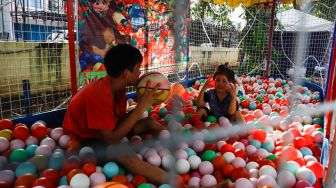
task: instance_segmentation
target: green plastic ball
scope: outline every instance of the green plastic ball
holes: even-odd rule
[[[138,184],[137,188],[152,188],[150,184],[146,183],[143,183],[139,185]]]
[[[12,162],[24,162],[28,159],[29,155],[24,149],[17,149],[13,151],[12,151],[9,156],[9,160]]]
[[[215,158],[216,157],[216,153],[212,150],[208,150],[202,155],[202,159],[205,161],[212,161],[214,157]]]
[[[217,122],[217,118],[213,116],[209,116],[207,120],[208,122],[212,123]]]

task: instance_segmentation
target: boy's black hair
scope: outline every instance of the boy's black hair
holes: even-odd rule
[[[235,83],[235,75],[234,71],[229,68],[228,67],[228,63],[224,63],[226,64],[222,64],[217,67],[214,73],[213,78],[214,80],[217,75],[225,75],[228,79],[229,82],[234,83]]]
[[[122,72],[126,69],[132,71],[133,69],[136,65],[141,63],[143,59],[142,55],[138,49],[128,44],[118,44],[107,52],[104,59],[104,64],[108,75],[115,78],[120,76]]]

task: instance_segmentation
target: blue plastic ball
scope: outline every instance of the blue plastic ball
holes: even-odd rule
[[[49,160],[48,167],[53,169],[60,170],[65,159],[64,154],[60,152],[56,152],[54,153],[53,153]]]
[[[250,142],[250,145],[252,145],[256,147],[257,149],[261,148],[261,142],[257,140],[252,139]]]
[[[300,152],[301,152],[303,156],[312,156],[313,154],[311,150],[312,149],[310,149],[306,147],[302,147],[301,149],[300,147]]]
[[[189,148],[185,149],[186,153],[187,151],[188,157],[189,157],[193,155],[196,155],[196,153],[193,149]]]
[[[161,118],[165,116],[168,110],[164,107],[163,107],[159,109],[158,113]]]
[[[265,141],[267,142],[263,143],[261,147],[268,151],[269,152],[273,152],[275,148],[274,143],[273,143],[270,141]]]
[[[295,176],[297,171],[300,167],[300,166],[297,162],[291,161],[286,162],[283,166],[282,166],[280,171],[284,171],[285,170],[290,172]]]
[[[167,184],[163,184],[158,187],[159,188],[171,188],[173,187]]]
[[[110,179],[114,176],[117,175],[119,171],[119,167],[116,163],[112,162],[109,162],[105,164],[103,168],[103,171],[104,175],[108,178],[106,179]]]
[[[36,145],[28,145],[30,146],[26,147],[26,152],[28,153],[29,157],[33,157],[35,154],[35,152],[38,146]]]
[[[24,174],[30,173],[28,174],[34,174],[35,176],[36,172],[36,168],[35,165],[31,162],[26,162],[19,164],[19,166],[15,169],[15,173],[16,177],[18,177]]]
[[[249,109],[251,110],[255,110],[257,107],[257,106],[255,102],[251,102],[249,105]]]
[[[59,181],[59,186],[64,185],[68,185],[67,181],[67,177],[66,176],[62,176]]]

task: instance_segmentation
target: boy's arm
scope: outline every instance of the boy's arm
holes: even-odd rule
[[[204,96],[205,91],[209,88],[208,81],[206,81],[206,82],[199,93],[196,103],[197,108],[201,107],[205,105]]]
[[[120,123],[115,125],[115,128],[112,130],[102,130],[101,132],[103,137],[106,142],[111,143],[116,142],[122,139],[123,138],[132,130],[136,123],[141,117],[143,112],[151,105],[155,102],[155,98],[156,96],[162,94],[159,92],[157,92],[158,88],[160,85],[159,83],[154,89],[150,90],[149,88],[150,82],[147,82],[146,88],[142,96],[139,101],[139,102],[137,106],[129,116]]]

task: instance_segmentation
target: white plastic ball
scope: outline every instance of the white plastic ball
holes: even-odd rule
[[[188,161],[190,165],[191,169],[196,170],[194,169],[198,169],[200,164],[201,164],[202,160],[201,162],[201,158],[196,155],[192,155],[194,156],[190,156],[188,159]]]
[[[70,187],[75,188],[89,188],[90,186],[90,180],[88,176],[82,173],[80,173],[75,175],[71,178],[70,183]]]
[[[266,165],[262,166],[259,170],[259,176],[265,175],[269,175],[275,179],[277,177],[277,173],[276,171],[272,166],[268,165]]]
[[[251,181],[245,178],[238,178],[240,179],[236,180],[235,184],[235,188],[254,188],[254,186],[251,182]]]
[[[200,163],[199,167],[199,171],[202,175],[211,174],[213,173],[214,169],[214,168],[211,162],[207,161],[204,161]]]
[[[277,178],[277,182],[280,187],[292,187],[294,186],[296,182],[296,178],[295,177],[291,172],[287,171],[282,171],[278,174]]]
[[[187,173],[190,169],[190,165],[188,161],[185,159],[178,159],[175,165],[176,172],[179,174],[183,174]]]

